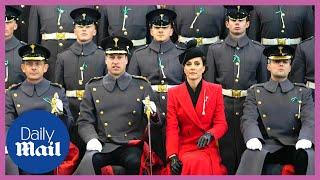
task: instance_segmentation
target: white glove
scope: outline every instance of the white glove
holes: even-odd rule
[[[301,149],[308,149],[312,147],[312,142],[309,140],[303,139],[301,139],[296,143],[295,148],[296,146],[296,150]]]
[[[262,149],[262,144],[258,138],[251,138],[253,139],[248,140],[246,144],[246,147],[249,149],[253,150],[257,150],[261,151]]]
[[[98,139],[94,138],[95,139],[92,139],[88,142],[86,146],[86,150],[91,151],[96,151],[94,150],[101,152],[102,150],[102,145]]]
[[[151,114],[156,113],[156,106],[154,102],[152,101],[150,101],[151,113]],[[144,112],[146,112],[147,108],[145,100],[142,101],[144,105]]]
[[[57,111],[59,112],[56,112],[60,115],[63,114],[63,103],[61,99],[57,99],[56,102]]]
[[[7,146],[5,146],[5,153],[7,156],[8,153]]]

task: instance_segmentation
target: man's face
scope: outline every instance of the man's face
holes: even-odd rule
[[[32,61],[28,60],[30,61],[23,61],[22,65],[21,63],[21,68],[23,72],[24,72],[26,76],[28,81],[31,82],[37,82],[43,79],[44,72],[45,73],[46,73],[48,69],[48,64],[47,64],[43,61]]]
[[[107,54],[105,60],[106,66],[107,64],[108,74],[109,74],[115,77],[119,77],[120,76],[125,72],[127,63],[128,63],[128,59],[126,54]]]
[[[12,37],[14,32],[17,28],[18,27],[16,22],[15,20],[11,20],[13,21],[7,22],[5,24],[5,38],[6,40],[11,38]]]
[[[76,36],[78,42],[81,43],[86,43],[91,41],[96,34],[96,29],[94,24],[86,25],[80,25],[76,24],[74,28],[74,32]]]
[[[173,29],[171,25],[172,24],[170,24],[166,26],[162,26],[152,25],[152,27],[150,29],[150,33],[154,40],[158,42],[165,42],[169,40],[173,33]]]
[[[233,35],[237,36],[242,35],[246,33],[246,29],[249,27],[250,23],[251,22],[247,21],[247,17],[246,17],[242,19],[234,19],[230,17],[229,18],[227,22],[226,20],[226,24],[225,22],[227,28],[229,29],[229,33],[231,33]]]
[[[291,66],[290,64],[291,60],[269,60],[269,62],[267,66],[267,68],[270,72],[271,74],[271,78],[275,80],[281,79],[285,79],[287,78],[289,73],[291,70]]]

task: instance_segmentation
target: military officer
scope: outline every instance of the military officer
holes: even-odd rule
[[[120,165],[125,167],[126,174],[138,174],[140,167],[140,160],[142,152],[142,147],[138,145],[127,145],[134,140],[142,140],[146,128],[147,120],[144,111],[146,101],[145,100],[148,96],[152,101],[154,97],[152,89],[146,78],[131,75],[125,72],[126,66],[128,62],[127,56],[128,52],[128,48],[132,47],[132,42],[126,38],[118,36],[110,36],[102,41],[102,46],[105,51],[108,74],[102,77],[94,78],[86,84],[85,94],[80,106],[80,115],[77,121],[79,129],[79,133],[83,140],[87,143],[86,147],[87,151],[75,174],[101,174],[101,167],[108,165]],[[156,114],[155,102],[150,102],[152,111],[151,125],[162,125]]]
[[[150,44],[136,50],[133,54],[129,66],[128,73],[146,77],[151,82],[153,90],[156,92],[161,113],[162,120],[165,120],[166,116],[167,92],[169,88],[181,83],[183,80],[183,69],[179,62],[179,55],[185,51],[180,47],[172,42],[170,38],[173,34],[173,22],[176,16],[174,11],[166,9],[157,9],[147,14],[147,18],[150,29],[150,33],[153,38],[152,42]],[[154,140],[152,145],[155,151],[165,163],[165,148],[165,126],[161,129],[153,129],[153,136]]]
[[[314,174],[314,151],[313,147],[314,141],[314,103],[313,103],[310,89],[301,83],[291,83],[287,78],[291,68],[290,62],[294,53],[294,49],[289,46],[270,46],[264,50],[264,54],[268,57],[268,63],[267,67],[271,74],[271,79],[267,82],[254,85],[248,90],[248,94],[244,106],[243,115],[241,118],[241,130],[243,134],[247,149],[243,154],[237,174],[261,174],[264,164],[292,164],[295,170],[295,174]]]
[[[31,6],[30,11],[29,19],[28,40],[29,43],[38,43],[50,50],[51,54],[50,58],[48,61],[49,67],[48,71],[45,75],[46,79],[54,82],[54,77],[57,54],[61,52],[67,48],[75,42],[76,38],[75,34],[73,32],[74,27],[72,18],[70,16],[70,12],[75,9],[81,6]]]
[[[105,58],[104,51],[98,48],[96,44],[93,42],[93,38],[96,34],[96,25],[100,17],[100,14],[97,10],[89,8],[79,8],[73,10],[70,14],[74,22],[74,32],[77,40],[66,50],[57,55],[57,59],[55,72],[55,81],[64,87],[70,104],[70,109],[74,119],[77,119],[80,111],[80,103],[84,94],[85,85],[91,78],[106,75]],[[85,144],[78,135],[77,128],[75,127],[71,131],[71,139],[78,147],[80,151],[80,160],[85,152]]]
[[[314,100],[315,81],[314,80],[314,46],[315,40],[314,42],[314,37],[310,37],[297,46],[294,59],[292,63],[292,70],[290,73],[289,78],[292,82],[303,83],[312,90],[312,95]]]
[[[21,69],[26,74],[26,80],[21,83],[14,85],[8,89],[6,93],[5,114],[5,118],[6,132],[14,120],[24,112],[35,109],[39,109],[48,111],[58,116],[62,119],[68,128],[70,127],[73,122],[73,119],[69,107],[67,98],[66,98],[64,90],[61,85],[53,83],[45,79],[43,75],[48,69],[47,59],[49,58],[50,54],[49,50],[39,45],[35,44],[29,44],[19,48],[19,55],[22,59]],[[7,167],[11,167],[11,169],[6,167],[6,173],[11,174],[13,172],[18,174],[18,170],[14,171],[12,168],[17,167],[10,163],[10,159],[6,158],[7,162],[6,163]],[[57,104],[52,104],[54,98],[56,103]]]
[[[177,17],[175,23],[178,36],[178,41],[181,43],[186,43],[192,39],[196,38],[197,42],[197,45],[201,47],[202,51],[207,55],[208,46],[222,39],[226,36],[226,29],[224,24],[225,10],[224,6],[202,6],[198,5],[196,6],[173,6],[171,9],[177,13]]]
[[[28,23],[30,11],[30,5],[16,5],[12,7],[14,7],[20,10],[21,12],[21,14],[19,18],[18,24],[18,28],[14,33],[15,37],[16,37],[20,40],[24,42],[27,42],[28,40]]]
[[[249,87],[254,84],[267,81],[266,59],[263,54],[264,47],[259,43],[248,38],[246,34],[246,30],[249,26],[249,13],[253,6],[226,6],[227,11],[225,23],[227,28],[229,29],[229,33],[225,40],[221,41],[209,46],[207,57],[208,70],[205,77],[208,81],[221,84],[223,89],[222,93],[224,96],[225,111],[229,129],[226,134],[219,142],[219,148],[223,163],[227,168],[229,174],[235,174],[238,165],[240,161],[241,155],[245,149],[245,145],[240,130],[240,118],[242,114],[243,103]]]
[[[102,16],[99,26],[99,43],[104,38],[110,36],[122,36],[127,38],[132,41],[133,47],[131,53],[139,47],[146,45],[147,41],[147,35],[146,14],[156,8],[156,6],[97,6]]]
[[[251,24],[248,30],[248,36],[254,40],[261,42],[264,46],[275,45],[290,45],[295,46],[303,40],[308,38],[314,35],[314,16],[312,6],[300,6],[278,5],[272,6],[255,6],[251,14]]]
[[[11,6],[6,6],[5,33],[5,53],[6,57],[5,62],[5,87],[6,89],[13,84],[16,84],[23,81],[25,78],[25,76],[21,70],[20,66],[22,61],[20,56],[18,54],[18,50],[22,45],[23,47],[24,43],[18,40],[14,35],[15,29],[16,31],[18,27],[17,22],[21,13],[21,11]]]

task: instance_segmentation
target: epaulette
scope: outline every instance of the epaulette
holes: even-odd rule
[[[264,85],[264,83],[258,83],[260,84],[255,84],[251,85],[250,89],[257,87],[263,87]]]
[[[50,84],[56,87],[63,88],[63,86],[61,84],[57,83],[55,83],[51,82]]]
[[[23,41],[21,41],[19,42],[23,45],[27,45],[27,43]]]
[[[178,49],[182,50],[186,50],[186,47],[181,46],[177,44],[175,44],[175,47]]]
[[[223,43],[224,41],[225,40],[221,39],[216,42],[210,45],[211,46],[217,45]]]
[[[150,82],[146,77],[142,76],[140,76],[132,75],[132,77],[136,79],[140,79],[146,81],[147,83],[151,83]]]
[[[303,40],[298,44],[300,44],[313,39],[315,37],[313,36],[312,36],[308,38]]]
[[[262,47],[265,48],[265,46],[263,46],[260,42],[253,40],[251,40],[253,43]]]
[[[11,84],[13,85],[9,86],[8,90],[13,90],[18,88],[22,83],[21,81],[20,83],[16,84]]]
[[[99,80],[103,78],[103,76],[99,76],[101,77],[94,77],[90,79],[87,83],[88,84],[95,81]]]
[[[296,86],[298,86],[307,88],[307,86],[305,84],[301,83],[292,83]]]
[[[104,50],[101,46],[97,46],[98,49],[100,49],[104,51]]]
[[[150,45],[147,44],[143,46],[136,49],[134,52],[137,52],[146,48]]]

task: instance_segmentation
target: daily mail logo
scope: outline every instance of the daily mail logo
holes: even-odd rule
[[[68,153],[69,147],[69,136],[68,131],[64,124],[60,119],[49,112],[41,110],[32,110],[24,113],[15,120],[11,125],[7,133],[7,143],[8,154],[12,160],[20,169],[26,173],[35,174],[40,174],[52,171],[62,163]]]

